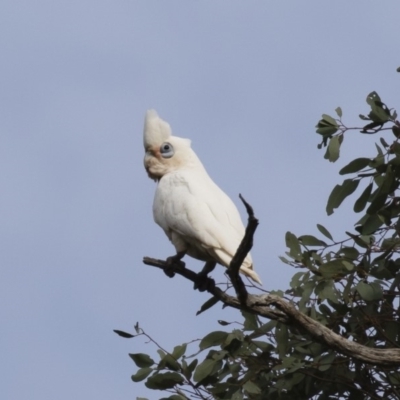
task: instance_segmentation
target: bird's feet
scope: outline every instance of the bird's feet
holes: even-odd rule
[[[211,292],[214,290],[215,286],[215,281],[207,276],[200,273],[199,274],[198,272],[196,281],[194,285],[194,290],[198,289],[201,293],[202,292],[206,291]]]
[[[185,268],[185,263],[181,260],[185,254],[186,253],[177,253],[176,255],[168,257],[166,260],[167,265],[164,268],[164,272],[167,276],[171,278],[175,276],[175,274],[174,269],[178,267],[179,268]]]
[[[208,291],[212,291],[215,287],[215,281],[212,279],[208,277],[208,272],[209,273],[215,268],[216,264],[216,263],[212,261],[212,262],[208,261],[205,265],[202,270],[197,275],[197,279],[194,285],[194,289],[196,290],[197,289],[201,292]]]

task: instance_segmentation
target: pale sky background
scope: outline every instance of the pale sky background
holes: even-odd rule
[[[348,125],[360,125],[358,114],[369,112],[364,97],[375,89],[390,107],[399,107],[400,74],[395,72],[400,63],[400,2],[242,1],[106,1],[102,0],[36,1],[3,0],[0,15],[0,251],[0,375],[1,399],[8,400],[135,399],[137,395],[157,400],[162,395],[130,380],[136,368],[127,353],[156,351],[141,338],[125,340],[113,333],[113,329],[132,331],[136,321],[167,349],[221,328],[216,320],[240,320],[238,313],[217,307],[198,317],[194,315],[209,295],[193,291],[191,284],[182,278],[168,279],[160,270],[142,265],[142,256],[165,257],[173,254],[173,247],[153,220],[151,209],[155,185],[144,173],[142,135],[144,112],[154,107],[171,125],[176,136],[188,137],[213,179],[233,198],[245,218],[238,196],[241,192],[254,208],[260,223],[253,252],[255,267],[267,289],[287,289],[294,270],[279,261],[278,256],[285,253],[284,234],[288,229],[296,234],[317,234],[316,223],[322,223],[337,235],[354,222],[350,202],[328,219],[325,212],[326,199],[334,185],[340,181],[337,170],[357,155],[374,155],[373,143],[378,137],[361,140],[356,132],[346,135],[342,157],[335,165],[325,161],[314,126],[323,112],[333,115],[335,107],[341,106]],[[203,264],[186,258],[188,267],[199,270]],[[222,266],[214,275],[222,277]]]

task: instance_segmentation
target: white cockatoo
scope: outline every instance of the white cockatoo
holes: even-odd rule
[[[144,132],[144,146],[145,150],[144,165],[149,177],[158,182],[153,205],[153,214],[155,222],[162,228],[176,249],[177,254],[174,258],[179,260],[186,254],[194,258],[211,263],[215,266],[215,262],[228,267],[244,236],[245,230],[238,211],[231,199],[217,186],[209,176],[201,162],[191,147],[191,140],[172,136],[171,129],[168,123],[162,120],[154,110],[148,110],[145,117]],[[248,254],[239,270],[257,283],[261,284],[260,278],[253,270],[252,256]]]

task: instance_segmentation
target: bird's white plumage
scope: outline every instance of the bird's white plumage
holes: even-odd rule
[[[205,261],[215,261],[224,266],[228,266],[245,234],[245,230],[238,211],[231,199],[214,183],[207,173],[201,162],[190,146],[190,140],[172,136],[170,126],[159,117],[153,109],[146,113],[144,136],[144,144],[146,152],[144,163],[149,176],[158,182],[153,205],[153,213],[155,221],[164,231],[175,247],[177,252],[184,252],[192,257]],[[241,271],[255,281],[261,283],[257,274],[253,270],[250,253],[242,264]],[[160,148],[166,144],[173,148],[173,155],[165,159]]]
[[[155,110],[148,110],[146,113],[144,131],[146,133],[143,138],[144,140],[144,147],[161,144],[166,139],[171,136],[171,129],[168,123],[160,118]]]

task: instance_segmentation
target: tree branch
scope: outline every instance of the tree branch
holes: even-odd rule
[[[258,220],[255,218],[253,209],[246,201],[240,193],[239,196],[245,207],[248,215],[248,223],[246,228],[245,235],[240,244],[236,252],[229,265],[227,273],[232,283],[241,304],[245,306],[248,297],[248,293],[242,279],[239,274],[240,267],[241,267],[247,255],[251,249],[253,245],[253,237],[258,225]]]
[[[266,294],[260,295],[249,294],[239,274],[239,270],[253,243],[253,236],[259,221],[254,217],[254,213],[251,207],[240,194],[249,216],[245,235],[228,269],[228,273],[236,293],[237,297],[229,295],[216,286],[212,278],[207,277],[208,283],[205,290],[214,296],[226,306],[242,310],[267,318],[278,321],[305,331],[316,340],[341,353],[363,362],[380,366],[391,367],[400,366],[400,348],[389,348],[381,349],[368,347],[340,336],[319,322],[298,311],[295,306],[279,296]],[[192,271],[177,263],[171,265],[165,261],[151,258],[145,256],[142,263],[165,270],[167,269],[195,283],[195,287],[204,286],[204,278]]]
[[[289,318],[288,325],[293,325],[303,329],[312,337],[343,354],[347,355],[363,362],[373,364],[377,366],[400,366],[400,349],[396,348],[378,349],[365,346],[347,339],[334,332],[320,323],[297,310],[294,305],[275,295],[262,295],[260,296],[251,296],[258,298],[257,305],[262,309],[264,305],[268,307],[273,304]]]
[[[165,270],[166,268],[172,269],[173,272],[180,275],[198,285],[203,284],[204,282],[204,278],[199,277],[197,273],[187,268],[183,268],[177,264],[173,264],[172,266],[165,261],[144,256],[143,261],[144,264]],[[208,277],[210,284],[206,286],[206,291],[213,295],[226,306],[232,307],[240,310],[245,308],[240,302],[238,298],[230,295],[226,293],[216,286],[213,279]],[[250,307],[245,306],[247,311],[267,317],[267,318],[281,322],[287,323],[288,319],[283,312],[272,308],[263,306],[261,315],[261,310],[254,301],[250,301]],[[254,297],[252,294],[250,298]]]

